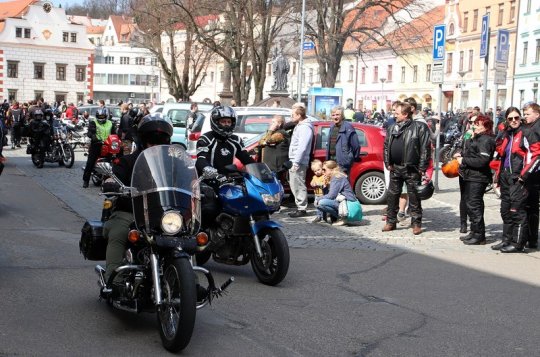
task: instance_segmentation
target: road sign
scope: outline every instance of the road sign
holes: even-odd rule
[[[313,50],[315,48],[315,44],[313,42],[309,41],[308,42],[304,42],[303,45],[303,50]]]
[[[509,30],[499,29],[498,32],[497,44],[496,55],[496,62],[504,63],[506,64],[508,63],[509,51],[510,44],[509,43]]]
[[[444,65],[442,61],[440,62],[434,62],[432,67],[431,78],[432,83],[436,84],[440,84],[443,83],[443,79],[444,77],[443,75]]]
[[[482,17],[482,24],[481,39],[480,54],[480,58],[484,58],[488,56],[489,50],[488,45],[489,47],[489,38],[490,34],[489,23],[489,13]]]
[[[443,61],[445,54],[445,41],[446,27],[443,23],[442,25],[438,25],[434,26],[433,43],[433,61]]]
[[[495,70],[494,84],[499,85],[505,85],[506,83],[506,79],[507,71],[505,70]]]

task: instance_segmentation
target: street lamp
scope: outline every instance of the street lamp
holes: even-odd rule
[[[380,78],[381,86],[381,104],[380,108],[381,112],[382,115],[383,105],[384,101],[383,100],[384,84],[386,80],[386,78]]]
[[[459,71],[458,74],[459,75],[461,79],[460,90],[460,107],[459,109],[463,110],[463,91],[464,83],[463,79],[464,75],[468,72],[463,71]]]

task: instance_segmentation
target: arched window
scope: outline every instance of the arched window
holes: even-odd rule
[[[449,26],[449,33],[447,34],[451,35],[449,36],[454,35],[454,23],[450,23]]]

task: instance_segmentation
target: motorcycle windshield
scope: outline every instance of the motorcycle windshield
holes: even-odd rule
[[[245,167],[245,171],[249,174],[255,177],[264,183],[270,183],[274,182],[274,177],[273,173],[265,163],[250,163],[252,164],[247,164]]]
[[[131,183],[132,191],[132,198],[135,222],[138,229],[147,231],[148,233],[161,231],[161,221],[164,213],[172,210],[177,211],[181,214],[183,222],[182,230],[176,235],[197,233],[200,226],[200,194],[194,162],[182,147],[177,145],[160,145],[145,149],[138,157],[134,166]]]

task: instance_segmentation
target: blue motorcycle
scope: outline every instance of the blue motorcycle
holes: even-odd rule
[[[200,249],[196,256],[197,265],[205,264],[211,256],[215,262],[233,265],[244,265],[250,262],[254,272],[261,283],[268,285],[276,285],[284,279],[288,271],[290,256],[287,241],[277,222],[270,220],[270,215],[279,210],[284,193],[283,188],[276,175],[263,163],[253,163],[245,166],[245,171],[241,172],[235,165],[227,166],[227,180],[218,186],[217,193],[213,188],[201,183],[202,204],[202,229],[208,236],[209,243]]]

